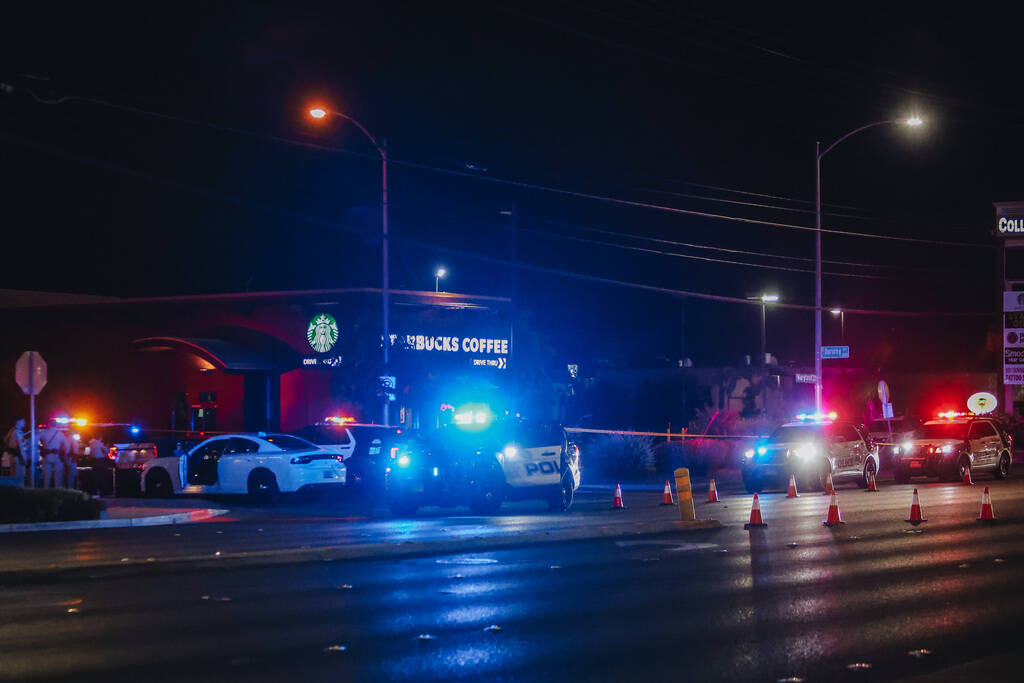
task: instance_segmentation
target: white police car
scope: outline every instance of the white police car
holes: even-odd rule
[[[204,440],[183,456],[159,457],[148,461],[143,465],[142,488],[144,494],[155,497],[166,497],[175,493],[218,494],[247,494],[258,501],[271,502],[281,493],[345,485],[346,467],[340,454],[322,449],[303,439],[289,435],[260,433],[220,435]]]
[[[796,420],[779,426],[768,439],[745,452],[742,465],[743,479],[748,492],[759,492],[772,484],[785,489],[791,475],[795,475],[800,489],[822,490],[829,474],[837,485],[841,480],[853,480],[862,487],[866,486],[868,473],[877,474],[880,465],[877,447],[860,427],[849,422],[838,421],[835,413],[823,414],[800,414]]]
[[[1012,442],[993,419],[951,412],[941,414],[938,419],[928,421],[915,432],[914,436],[894,448],[895,479],[897,483],[908,483],[912,477],[920,476],[935,477],[949,481],[960,481],[966,472],[991,472],[998,478],[1002,479],[1010,476]]]
[[[455,424],[438,430],[426,440],[422,448],[392,455],[386,478],[387,505],[397,515],[411,515],[421,506],[449,506],[468,505],[475,514],[493,514],[508,500],[537,499],[547,501],[550,510],[569,511],[582,479],[580,448],[569,441],[563,428],[556,423],[514,419],[492,421],[488,419],[470,424]]]

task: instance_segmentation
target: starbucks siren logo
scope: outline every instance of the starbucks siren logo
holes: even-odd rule
[[[325,353],[331,350],[338,340],[339,333],[337,324],[334,318],[329,314],[323,313],[315,316],[310,322],[307,331],[307,339],[311,347],[318,353]]]

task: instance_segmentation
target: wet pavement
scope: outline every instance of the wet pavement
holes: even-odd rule
[[[267,568],[181,570],[171,574],[106,575],[23,584],[8,580],[0,590],[0,679],[18,680],[66,677],[78,680],[410,680],[781,680],[892,680],[926,675],[942,681],[982,668],[985,680],[1019,680],[1024,619],[1024,480],[982,481],[972,487],[950,484],[918,484],[926,523],[915,528],[906,523],[912,487],[885,483],[878,494],[844,487],[838,495],[845,526],[823,528],[829,497],[805,492],[795,501],[775,492],[760,496],[767,527],[744,532],[751,501],[745,494],[727,494],[719,504],[697,503],[698,515],[713,514],[727,525],[718,530],[552,544],[476,553],[428,555],[406,559],[311,563]],[[316,519],[317,508],[279,509],[267,519],[85,534],[77,553],[164,552],[177,543],[191,551],[227,543],[319,543],[371,533],[371,538],[402,539],[404,534],[497,533],[535,534],[559,517],[528,506],[498,518],[445,517],[432,514],[414,520]],[[676,512],[659,506],[660,492],[626,489],[627,516],[656,519]],[[605,491],[585,495],[581,511],[565,518],[579,524],[603,524],[609,517]],[[66,559],[32,534],[10,554]],[[989,526],[976,522],[983,486],[990,485],[998,522]]]

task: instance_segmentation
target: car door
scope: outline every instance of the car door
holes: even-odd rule
[[[973,422],[969,425],[967,439],[969,441],[971,452],[974,456],[972,466],[976,468],[983,468],[989,466],[990,456],[988,452],[989,446],[984,428],[985,424],[982,422]]]
[[[226,493],[245,493],[248,489],[248,476],[256,464],[255,460],[260,447],[259,443],[251,439],[243,437],[231,437],[226,440],[218,465],[218,474],[222,490]]]
[[[187,485],[213,486],[218,482],[218,462],[227,443],[227,439],[214,439],[202,444],[191,452],[187,457]]]
[[[540,486],[557,484],[560,480],[560,462],[562,453],[564,436],[561,432],[561,428],[548,423],[540,422],[536,423],[524,421],[511,431],[515,439],[502,450],[502,462],[507,482],[513,486]]]
[[[984,467],[994,467],[998,460],[999,453],[1001,452],[1002,440],[993,424],[987,421],[982,421],[975,424],[979,430],[979,436],[984,445],[985,454]]]

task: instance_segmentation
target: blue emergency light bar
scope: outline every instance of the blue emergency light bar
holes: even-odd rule
[[[818,412],[812,413],[801,413],[796,416],[796,421],[807,422],[812,422],[821,423],[827,421],[835,421],[839,415],[834,411],[827,413]]]

